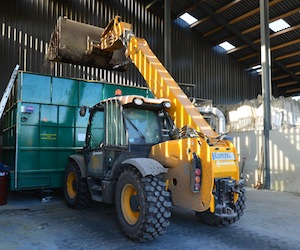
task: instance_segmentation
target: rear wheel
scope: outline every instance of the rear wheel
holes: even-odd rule
[[[237,202],[235,203],[237,212],[237,216],[232,218],[221,218],[208,210],[204,212],[196,212],[196,216],[204,223],[208,225],[215,226],[224,226],[235,223],[237,221],[238,221],[243,214],[244,213],[246,197],[245,194],[245,189],[240,189],[241,193],[238,198]]]
[[[162,180],[162,176],[150,176],[142,177],[140,173],[135,169],[131,168],[122,173],[117,183],[116,192],[116,208],[119,220],[123,231],[128,237],[135,241],[140,242],[152,240],[165,233],[166,228],[169,224],[169,219],[171,215],[170,208],[171,207],[170,194],[166,189],[166,185]]]
[[[69,207],[76,208],[84,208],[88,207],[91,201],[91,198],[86,178],[83,178],[79,167],[75,162],[71,161],[70,161],[65,171],[64,186],[64,195],[66,202]]]

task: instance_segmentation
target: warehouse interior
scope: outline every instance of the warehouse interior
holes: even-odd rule
[[[139,37],[145,38],[154,52],[188,96],[210,100],[225,113],[223,105],[236,104],[249,100],[257,100],[262,94],[260,44],[260,7],[257,1],[175,1],[166,2],[162,1],[92,1],[17,1],[2,2],[1,11],[1,41],[1,93],[3,93],[12,71],[16,64],[20,64],[20,69],[25,71],[61,77],[81,78],[88,80],[103,80],[124,85],[145,87],[146,83],[137,70],[133,67],[126,73],[113,72],[97,68],[67,64],[51,63],[45,59],[50,35],[59,16],[66,16],[71,19],[101,27],[105,27],[108,21],[118,14],[125,21],[133,24],[133,31]],[[299,27],[299,5],[297,1],[290,1],[274,0],[269,2],[269,21],[275,25],[275,30],[269,29],[269,37],[271,56],[270,76],[271,80],[270,93],[272,98],[297,96],[300,92],[299,84],[300,80]],[[249,184],[255,183],[256,174],[261,148],[254,140],[253,145],[257,150],[254,158],[250,152],[241,153],[241,158],[247,157],[251,174]],[[285,152],[275,150],[274,154],[281,155],[279,162],[290,162],[286,164],[279,164],[274,169],[277,176],[282,171],[286,174],[285,169],[300,169],[295,164],[298,160],[285,159]],[[297,122],[289,122],[290,131],[278,132],[289,141],[293,137],[298,138]],[[294,113],[294,120],[299,119],[299,107],[292,109],[283,108],[279,111],[287,117]],[[299,188],[288,188],[279,183],[272,185],[273,189],[299,192]],[[257,115],[250,111],[249,115],[243,115],[239,120],[245,123],[244,119],[253,120]],[[295,157],[299,146],[299,139],[289,146],[296,152],[290,155]],[[194,19],[190,25],[181,18],[186,12]],[[219,45],[225,44],[232,46],[228,51]],[[283,29],[277,22],[286,22]],[[227,124],[231,123],[227,109]],[[237,132],[235,128],[227,131]],[[289,102],[286,106],[292,106]]]
[[[1,14],[1,92],[3,93],[15,64],[20,64],[20,69],[25,71],[61,77],[81,78],[87,80],[103,80],[124,85],[145,87],[146,83],[134,67],[125,73],[113,72],[96,68],[67,64],[51,63],[45,60],[49,39],[57,18],[64,15],[71,19],[102,27],[117,14],[121,16],[124,21],[132,23],[134,33],[139,37],[145,38],[156,55],[162,62],[189,97],[201,98],[211,100],[214,105],[227,105],[255,99],[262,94],[260,54],[260,7],[258,2],[254,1],[174,1],[132,1],[128,0],[120,1],[38,1],[16,1],[2,2]],[[269,33],[271,57],[270,75],[271,81],[270,94],[273,98],[297,96],[300,92],[299,84],[300,80],[299,27],[299,7],[297,1],[290,1],[274,0],[269,2],[269,19],[279,30],[269,29]],[[293,160],[280,150],[273,152],[280,158],[279,162],[288,163],[283,166],[276,163],[274,169],[277,175],[286,170],[299,171],[297,160]],[[296,124],[290,124],[291,131],[278,131],[289,142],[291,137],[296,139],[290,146],[295,152],[290,155],[295,157],[299,149],[299,132]],[[242,157],[246,157],[250,160],[249,164],[253,172],[259,163],[260,147],[256,142],[252,143],[257,150],[255,158],[246,151]],[[271,188],[286,191],[300,192],[298,188],[287,188],[282,184],[274,184]],[[181,18],[186,12],[194,19],[190,25]],[[276,22],[284,20],[285,24],[284,28],[280,28]],[[233,47],[227,50],[219,46],[224,43]],[[299,120],[299,107],[296,112],[290,111]],[[256,179],[255,174],[250,179]],[[241,145],[241,151],[245,147]]]
[[[122,231],[134,242],[150,241],[164,234],[171,216],[171,206],[193,210],[204,224],[216,226],[233,224],[244,214],[246,195],[245,187],[250,190],[250,199],[261,198],[260,190],[299,195],[300,151],[300,0],[188,0],[184,1],[174,0],[12,0],[0,2],[0,91],[1,95],[0,118],[0,205],[6,205],[8,192],[14,196],[39,192],[43,203],[51,202],[53,190],[61,190],[68,208],[87,208],[93,201],[116,206],[116,212]],[[99,207],[108,214],[108,207]]]
[[[240,159],[247,158],[245,171],[248,175],[248,185],[255,185],[262,155],[261,149],[263,141],[258,134],[264,136],[262,123],[259,130],[253,121],[258,117],[257,108],[262,109],[262,85],[260,10],[258,1],[184,1],[135,1],[131,0],[117,1],[98,1],[94,0],[82,1],[20,1],[16,0],[2,3],[0,14],[1,18],[1,57],[0,61],[1,75],[1,93],[3,93],[12,71],[16,64],[20,64],[20,70],[59,77],[77,78],[86,80],[102,81],[124,85],[146,87],[145,81],[134,67],[130,68],[129,72],[121,73],[98,68],[71,64],[51,63],[45,59],[50,35],[59,16],[66,16],[70,19],[100,27],[106,27],[107,21],[119,14],[123,20],[132,24],[136,36],[145,38],[156,55],[189,97],[205,99],[221,109],[226,116],[227,131],[232,133],[239,145]],[[270,167],[274,180],[271,184],[271,189],[285,191],[300,192],[292,177],[299,172],[296,155],[299,150],[299,103],[290,99],[300,93],[299,34],[299,5],[297,1],[285,0],[269,0],[269,21],[275,28],[268,28],[271,57],[269,94],[275,101],[279,98],[287,98],[278,112],[282,115],[281,119],[293,115],[292,120],[297,122],[282,122],[279,126],[275,126],[273,117],[274,138],[283,137],[287,143],[282,145],[275,143],[271,146]],[[247,111],[239,118],[231,112],[231,120],[227,105],[240,105],[250,99],[255,102],[260,99],[260,104],[252,105],[245,104]],[[191,24],[181,18],[188,14],[192,19]],[[235,122],[245,124],[239,129],[231,125]],[[254,133],[251,138],[243,132]],[[280,27],[278,22],[283,22],[285,26]],[[250,145],[244,145],[245,141],[250,141]],[[223,44],[231,46],[223,49]],[[270,109],[271,114],[276,111]],[[260,122],[264,117],[260,116]]]

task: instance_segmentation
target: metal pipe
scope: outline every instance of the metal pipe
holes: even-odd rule
[[[211,114],[217,117],[218,123],[218,134],[224,134],[226,131],[226,122],[224,114],[217,108],[213,107],[198,107],[199,112],[203,114]]]
[[[264,162],[265,176],[264,185],[266,189],[270,189],[270,168],[269,145],[271,125],[271,67],[270,47],[269,26],[269,0],[260,0],[260,23],[261,31],[260,29],[261,37],[261,55],[262,77],[262,90],[264,113],[264,144],[263,142],[264,150]]]

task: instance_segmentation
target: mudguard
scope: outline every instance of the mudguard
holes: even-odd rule
[[[131,165],[137,168],[143,177],[150,175],[155,176],[167,172],[167,169],[163,167],[160,163],[153,159],[149,158],[131,158],[122,162],[122,165]]]
[[[83,155],[77,154],[73,154],[75,155],[71,155],[67,158],[70,160],[74,160],[77,164],[79,167],[83,178],[87,178],[87,172],[84,159]]]

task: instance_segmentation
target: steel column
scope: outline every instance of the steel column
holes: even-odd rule
[[[269,25],[269,11],[268,0],[260,0],[260,21],[261,31],[260,29],[261,37],[261,55],[262,77],[262,93],[263,97],[264,117],[264,143],[263,141],[264,149],[264,162],[265,176],[264,185],[266,189],[270,189],[270,165],[269,148],[269,144],[270,138],[269,136],[271,128],[271,76],[271,63],[270,48]]]

